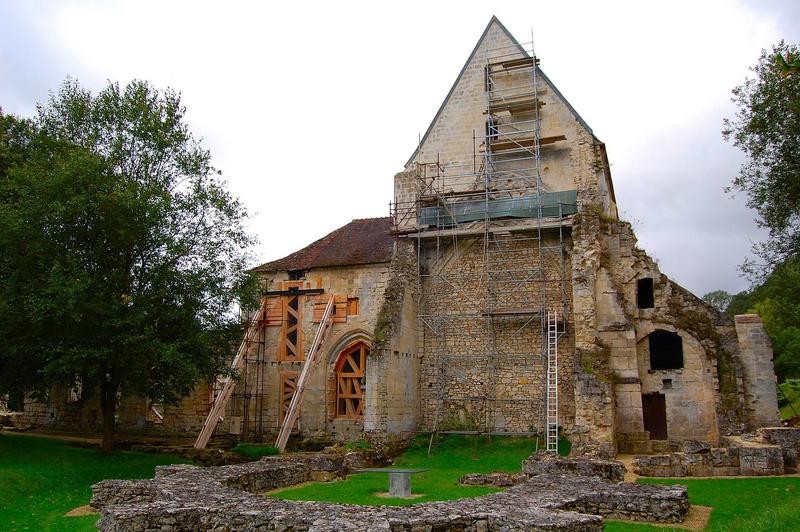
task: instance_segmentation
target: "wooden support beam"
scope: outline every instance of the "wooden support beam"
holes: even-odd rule
[[[280,451],[284,450],[293,426],[296,421],[303,399],[306,386],[312,371],[319,361],[322,348],[333,323],[334,311],[335,304],[333,295],[331,295],[326,306],[322,319],[309,352],[305,359],[300,375],[297,380],[296,387],[279,432],[275,445]]]
[[[267,296],[296,295],[315,295],[324,293],[324,289],[320,288],[310,289],[303,289],[291,287],[286,290],[282,290],[268,291],[264,294]]]
[[[194,444],[194,448],[201,449],[205,448],[218,423],[235,387],[235,382],[231,374],[224,379],[222,390],[213,403],[209,413]],[[244,365],[247,353],[251,345],[256,342],[260,321],[266,318],[267,300],[266,296],[262,301],[259,309],[254,318],[249,324],[244,337],[238,349],[231,366],[232,373],[240,371]]]

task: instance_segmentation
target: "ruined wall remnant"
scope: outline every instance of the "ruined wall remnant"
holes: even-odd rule
[[[367,438],[378,443],[393,440],[410,438],[417,428],[419,412],[419,358],[417,344],[417,275],[416,255],[412,242],[399,240],[396,245],[382,304],[377,316],[373,335],[375,339],[374,346],[367,365],[367,408],[364,421],[364,431]]]
[[[228,529],[247,530],[282,527],[297,529],[346,530],[499,530],[600,531],[603,527],[603,517],[649,522],[679,523],[685,519],[689,506],[686,488],[682,486],[660,486],[623,483],[582,476],[573,468],[563,468],[568,474],[533,476],[504,491],[475,498],[401,506],[361,506],[302,501],[291,501],[257,495],[264,491],[301,482],[313,477],[314,472],[339,474],[346,471],[340,459],[332,456],[317,455],[298,459],[280,457],[245,464],[206,468],[182,465],[158,467],[153,480],[103,481],[93,486],[92,507],[100,510],[102,516],[97,526],[102,530],[205,530]]]
[[[744,392],[746,425],[749,430],[767,426],[774,426],[779,423],[780,417],[777,402],[776,378],[774,370],[772,348],[770,339],[759,316],[755,315],[740,315],[735,317],[735,326],[740,348],[740,357]]]

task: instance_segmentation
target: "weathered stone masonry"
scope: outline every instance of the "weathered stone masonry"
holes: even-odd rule
[[[206,468],[182,465],[158,467],[154,480],[104,481],[93,486],[92,506],[103,513],[98,525],[101,530],[213,530],[217,529],[258,530],[266,529],[321,530],[516,530],[598,531],[603,529],[601,516],[641,521],[682,522],[689,508],[686,488],[681,486],[654,486],[609,482],[608,478],[622,465],[618,463],[556,464],[564,459],[547,459],[548,474],[541,474],[539,469],[524,474],[519,484],[503,492],[481,497],[401,507],[383,506],[359,506],[284,500],[256,495],[261,492],[298,483],[323,473],[332,474],[329,478],[345,474],[363,463],[361,456],[317,455],[270,458],[246,464]]]

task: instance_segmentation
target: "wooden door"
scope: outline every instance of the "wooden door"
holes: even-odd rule
[[[643,394],[642,399],[644,430],[650,433],[650,440],[667,440],[667,427],[666,410],[665,395],[656,393],[654,394]]]
[[[364,393],[366,360],[369,350],[365,344],[359,343],[342,352],[336,366],[337,388],[337,418],[363,419],[364,405]]]

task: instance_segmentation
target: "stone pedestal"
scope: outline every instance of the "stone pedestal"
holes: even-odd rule
[[[411,490],[410,473],[404,472],[393,472],[389,474],[389,493],[391,497],[405,498],[411,496]]]

